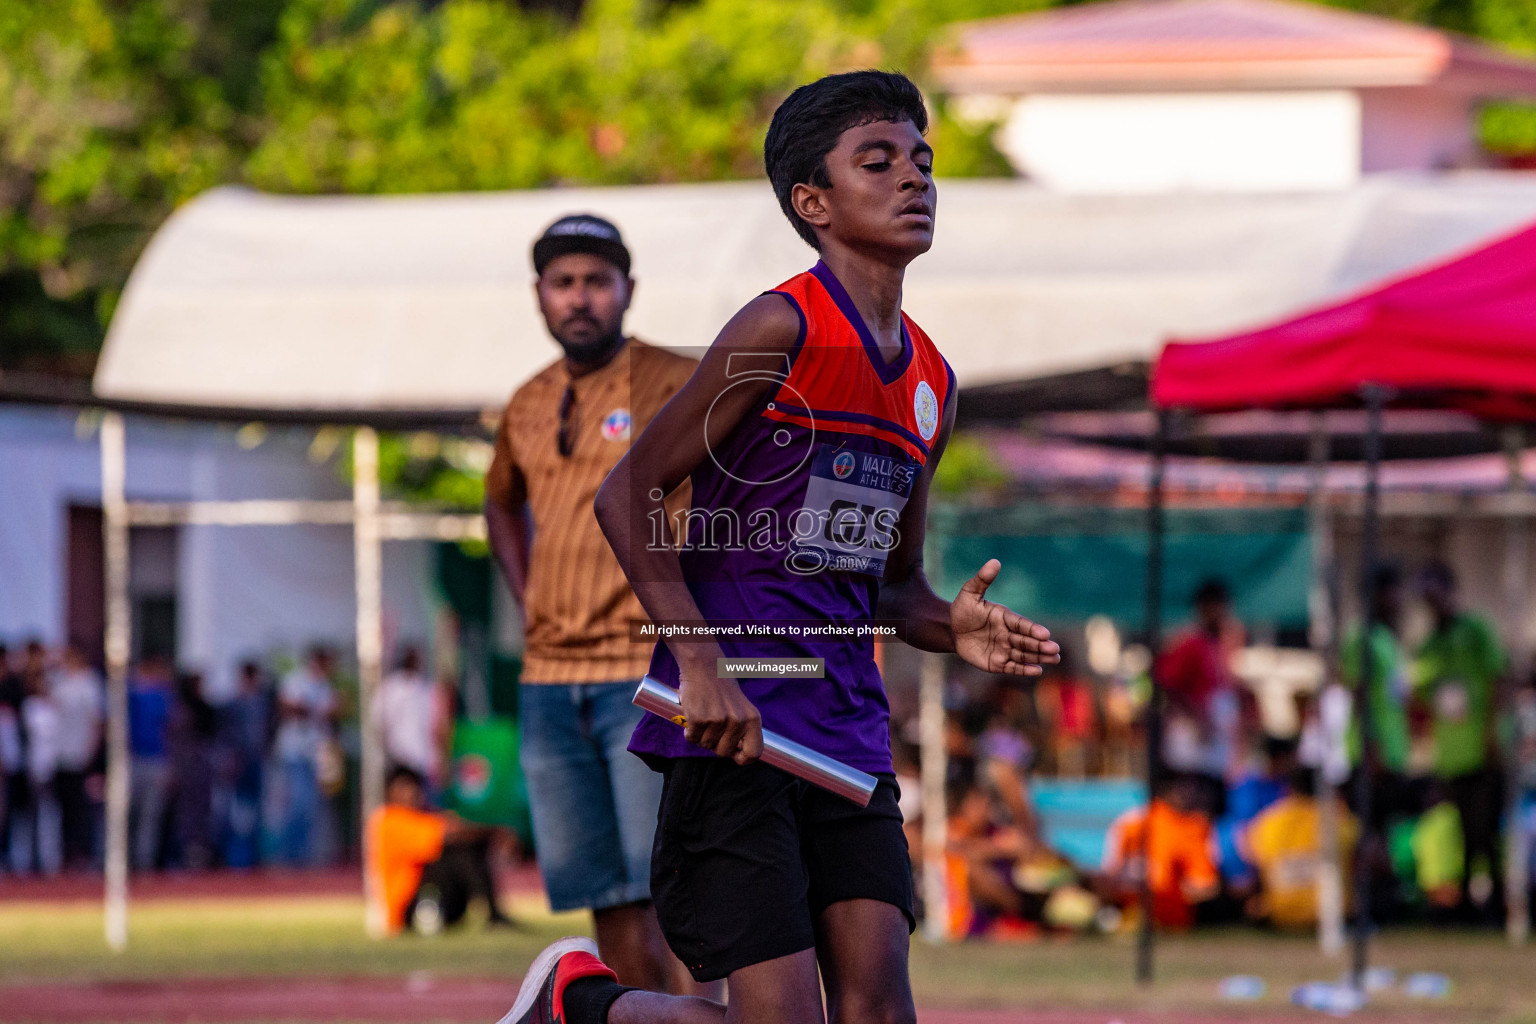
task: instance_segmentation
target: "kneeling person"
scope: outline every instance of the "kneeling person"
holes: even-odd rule
[[[368,867],[376,891],[381,893],[387,914],[386,930],[393,935],[410,926],[430,934],[460,922],[476,896],[486,901],[489,925],[506,925],[512,922],[499,910],[489,863],[490,850],[497,839],[507,836],[503,829],[470,823],[451,814],[427,810],[425,781],[413,768],[395,767],[387,780],[385,805],[374,812],[368,823],[372,861]]]

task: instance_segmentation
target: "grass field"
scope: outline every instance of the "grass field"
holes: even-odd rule
[[[471,929],[430,940],[412,937],[376,942],[363,937],[361,901],[342,897],[166,900],[139,905],[133,913],[130,950],[115,956],[102,946],[100,906],[88,903],[0,903],[0,1020],[6,986],[56,982],[83,984],[117,981],[266,978],[400,977],[424,972],[436,978],[514,979],[549,938],[582,928],[582,917],[553,917],[531,902],[513,908],[523,928],[489,933]],[[1338,976],[1342,964],[1323,959],[1309,940],[1233,930],[1164,938],[1159,945],[1157,985],[1142,991],[1131,982],[1133,946],[1120,940],[1043,941],[1019,944],[968,944],[940,949],[915,941],[912,955],[914,984],[919,1007],[1103,1009],[1108,1022],[1119,1009],[1135,1008],[1168,1016],[1215,1011],[1276,1021],[1293,984]],[[1415,1021],[1536,1024],[1536,951],[1510,949],[1497,934],[1389,932],[1377,943],[1375,962],[1406,972],[1434,969],[1450,976],[1455,987],[1450,1000],[1426,1005],[1389,993],[1373,1002],[1373,1013]],[[1234,973],[1256,974],[1268,981],[1268,995],[1256,1004],[1221,1003],[1217,993],[1218,979]]]

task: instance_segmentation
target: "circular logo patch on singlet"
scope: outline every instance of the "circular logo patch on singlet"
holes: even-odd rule
[[[921,381],[915,391],[913,408],[919,433],[925,442],[931,440],[939,425],[939,407],[933,390],[926,381]]]
[[[626,440],[630,437],[631,429],[631,417],[629,411],[623,408],[619,408],[610,412],[604,420],[601,427],[602,436],[608,441],[619,441]]]
[[[849,476],[855,469],[855,459],[851,453],[846,451],[837,455],[833,460],[832,465],[833,473],[837,479],[843,479]]]

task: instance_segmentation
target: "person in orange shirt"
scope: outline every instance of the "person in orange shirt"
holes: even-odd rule
[[[1104,864],[1105,880],[1126,907],[1134,906],[1143,870],[1152,889],[1154,921],[1166,927],[1184,929],[1196,923],[1196,906],[1219,895],[1220,879],[1213,852],[1213,834],[1210,820],[1196,809],[1201,801],[1197,782],[1184,774],[1172,774],[1161,780],[1150,810],[1138,807],[1122,814],[1111,826],[1106,842]],[[1150,817],[1149,839],[1143,839]]]
[[[488,907],[488,926],[504,926],[512,923],[498,907],[488,858],[493,844],[510,838],[504,829],[473,824],[454,815],[427,810],[425,780],[414,770],[400,765],[391,772],[387,782],[386,803],[371,815],[368,824],[371,858],[368,868],[375,892],[381,894],[386,910],[387,931],[394,935],[410,926],[429,935],[461,921],[473,897],[483,897]]]

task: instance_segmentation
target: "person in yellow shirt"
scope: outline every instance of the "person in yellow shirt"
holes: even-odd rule
[[[1259,872],[1260,890],[1246,907],[1249,916],[1279,928],[1302,929],[1315,926],[1318,919],[1318,872],[1323,860],[1320,823],[1322,806],[1316,796],[1313,770],[1299,767],[1291,773],[1287,795],[1261,812],[1250,824],[1242,840],[1246,856]],[[1337,808],[1339,868],[1345,872],[1359,834],[1358,824],[1339,801]]]
[[[424,780],[415,770],[402,766],[393,769],[387,781],[385,804],[372,813],[368,822],[370,861],[368,865],[372,891],[383,900],[387,932],[395,935],[409,926],[430,934],[461,921],[475,896],[486,900],[489,926],[512,924],[498,907],[488,858],[493,844],[510,838],[504,829],[473,824],[451,814],[428,810]]]

